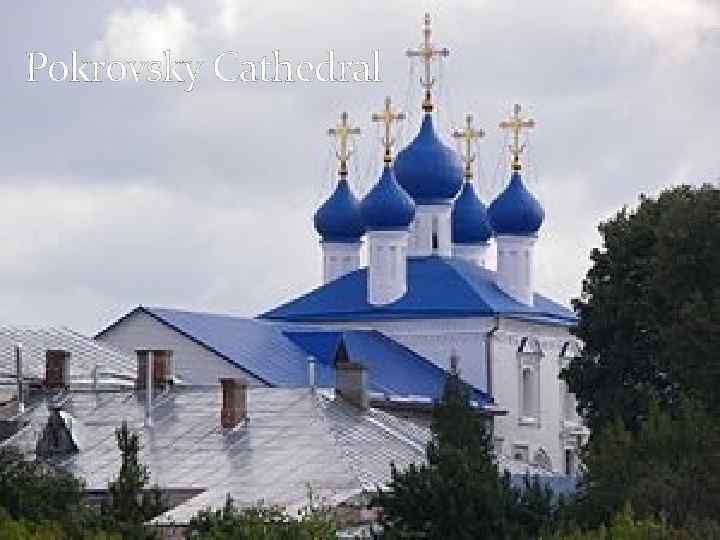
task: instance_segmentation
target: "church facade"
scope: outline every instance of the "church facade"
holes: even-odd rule
[[[473,402],[493,415],[496,452],[518,462],[533,464],[553,472],[575,474],[578,448],[588,434],[576,413],[575,400],[559,377],[560,370],[580,349],[569,331],[576,321],[574,312],[535,291],[534,248],[545,218],[543,207],[523,183],[521,133],[535,124],[523,116],[519,105],[500,127],[511,131],[511,161],[506,188],[487,207],[478,196],[473,177],[474,141],[483,135],[467,117],[465,127],[452,134],[465,150],[457,153],[439,134],[433,106],[431,65],[448,51],[432,44],[428,17],[422,45],[407,53],[424,61],[422,124],[415,138],[394,156],[393,125],[404,118],[387,98],[384,109],[372,117],[384,127],[383,166],[373,187],[359,200],[348,178],[349,141],[359,133],[345,113],[330,134],[337,138],[339,166],[336,188],[314,215],[323,266],[323,283],[316,289],[251,319],[140,307],[102,331],[95,339],[129,352],[138,349],[173,350],[173,370],[178,382],[206,383],[238,372],[256,386],[300,386],[308,384],[308,366],[311,362],[317,385],[334,386],[334,354],[341,343],[352,360],[367,367],[370,390],[377,396],[409,402],[437,399],[441,391],[443,375],[454,358],[462,376],[473,388]],[[496,249],[496,269],[487,268],[486,257]]]

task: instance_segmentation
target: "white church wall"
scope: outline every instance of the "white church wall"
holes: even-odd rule
[[[243,376],[252,386],[266,386],[261,382],[205,348],[160,322],[146,313],[138,311],[121,321],[97,338],[97,341],[133,355],[138,348],[165,350],[172,350],[175,374],[179,380],[196,384],[217,384],[219,378]]]
[[[561,399],[562,382],[559,378],[561,363],[560,354],[563,344],[571,338],[568,331],[563,328],[524,323],[519,321],[503,321],[501,330],[496,333],[494,340],[493,394],[499,404],[508,410],[508,415],[495,419],[495,437],[502,440],[503,453],[513,456],[516,451],[526,453],[529,462],[542,450],[549,458],[554,471],[564,472],[564,456],[565,444],[561,436],[565,406]],[[538,370],[539,401],[536,414],[525,415],[523,409],[523,365],[534,364]],[[536,342],[541,352],[537,355],[533,352],[523,353],[518,352],[524,337]],[[533,345],[528,350],[535,350]]]

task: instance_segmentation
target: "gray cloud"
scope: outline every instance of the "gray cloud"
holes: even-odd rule
[[[374,183],[379,167],[378,131],[367,119],[388,92],[412,114],[401,134],[405,141],[414,134],[419,118],[418,69],[410,69],[402,51],[418,42],[422,10],[417,3],[341,3],[324,0],[310,9],[298,3],[86,3],[64,6],[53,3],[6,6],[0,62],[4,128],[0,133],[0,321],[56,324],[92,331],[138,302],[253,314],[317,284],[320,275],[319,252],[312,226],[312,212],[333,185],[334,163],[325,130],[345,108],[364,130],[352,168],[354,184],[362,191]],[[553,0],[541,3],[457,1],[434,6],[437,39],[453,51],[441,68],[439,122],[446,131],[470,111],[489,134],[479,147],[482,163],[481,190],[487,199],[502,189],[508,173],[502,163],[503,136],[495,127],[518,99],[539,122],[530,139],[528,182],[546,206],[548,217],[538,249],[538,285],[561,302],[576,294],[587,265],[587,253],[598,241],[596,225],[624,204],[633,204],[639,192],[653,193],[673,183],[711,181],[720,175],[716,136],[720,113],[716,96],[720,75],[714,67],[720,52],[720,8],[714,2],[646,0],[575,2]],[[82,85],[25,82],[25,54],[36,49],[66,59],[74,48],[88,55],[135,56],[170,46],[189,57],[211,60],[222,50],[234,49],[255,60],[277,48],[290,59],[322,60],[329,47],[341,58],[366,58],[372,48],[381,50],[383,83],[225,84],[204,73],[192,93],[178,86],[129,83]]]

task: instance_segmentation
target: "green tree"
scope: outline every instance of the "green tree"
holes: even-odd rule
[[[11,447],[1,447],[0,452],[0,507],[4,508],[11,518],[38,522],[43,521],[65,521],[70,514],[77,512],[81,505],[84,484],[70,474],[52,467],[41,461],[27,459],[18,451]]]
[[[259,504],[248,508],[238,509],[229,494],[225,506],[221,509],[214,510],[208,509],[201,511],[190,520],[186,533],[187,538],[206,540],[336,540],[336,531],[334,522],[326,508],[314,508],[311,503],[296,516],[292,516],[282,507]]]
[[[432,438],[427,447],[427,463],[410,466],[402,471],[391,465],[391,479],[387,487],[379,490],[374,504],[382,508],[381,520],[386,538],[477,539],[498,539],[532,537],[545,525],[550,516],[544,510],[550,507],[551,495],[538,487],[524,498],[519,491],[511,486],[509,474],[500,475],[493,453],[492,439],[485,422],[470,405],[470,391],[454,371],[447,378],[442,398],[433,410],[432,425]]]
[[[148,531],[144,525],[146,521],[160,514],[164,509],[160,492],[157,487],[146,489],[149,483],[150,475],[148,467],[140,462],[139,455],[141,448],[139,435],[129,430],[125,420],[116,431],[116,438],[118,447],[121,453],[121,466],[118,476],[108,484],[108,490],[110,498],[109,504],[104,505],[103,513],[109,520],[104,525],[110,529],[119,531],[125,539],[138,539],[151,538],[155,535]]]
[[[592,429],[597,432],[620,417],[629,429],[636,430],[647,415],[650,402],[655,401],[664,409],[676,411],[682,395],[691,395],[704,403],[715,413],[720,412],[720,366],[717,361],[717,351],[720,344],[720,247],[720,189],[709,184],[699,187],[682,186],[664,191],[655,199],[642,196],[635,212],[624,208],[613,218],[599,226],[604,248],[591,251],[592,266],[583,282],[581,297],[573,302],[580,321],[575,332],[585,345],[582,357],[574,360],[562,375],[578,399],[579,407]]]
[[[683,526],[693,520],[716,519],[720,514],[720,432],[717,421],[705,411],[685,401],[676,415],[661,411],[657,404],[651,404],[648,420],[642,421],[637,432],[626,430],[620,418],[592,439],[582,455],[584,470],[577,498],[578,517],[580,522],[589,526],[605,525],[629,503],[640,517],[649,519],[662,516],[672,526]]]

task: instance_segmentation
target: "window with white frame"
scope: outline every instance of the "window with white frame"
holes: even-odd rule
[[[524,337],[518,350],[519,366],[519,386],[518,390],[519,402],[519,423],[526,425],[532,424],[536,425],[540,423],[541,401],[541,359],[543,354],[538,341]]]
[[[574,394],[571,393],[568,384],[562,379],[559,386],[560,388],[560,410],[563,420],[567,422],[576,422],[578,418],[576,407],[576,400]],[[567,341],[562,348],[559,357],[561,370],[567,367],[572,359],[580,356],[580,349],[576,341]]]

